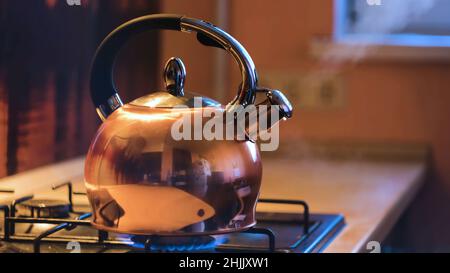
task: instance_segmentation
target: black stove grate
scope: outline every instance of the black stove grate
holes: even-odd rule
[[[14,201],[9,205],[0,206],[0,211],[3,211],[4,217],[3,242],[13,242],[32,243],[34,253],[41,253],[42,243],[63,243],[67,244],[74,241],[79,243],[102,248],[126,248],[133,249],[132,242],[119,240],[111,240],[108,232],[102,231],[97,231],[97,236],[81,236],[67,235],[57,236],[57,233],[64,230],[69,231],[82,227],[86,227],[91,228],[91,223],[87,219],[91,217],[92,213],[86,213],[82,214],[73,210],[73,203],[72,198],[74,194],[82,194],[73,192],[71,183],[67,182],[53,189],[57,189],[67,185],[68,188],[68,201],[72,212],[80,215],[74,219],[59,219],[27,217],[16,217],[16,206],[23,202],[30,200],[33,196],[25,196]],[[290,214],[289,222],[296,221],[300,230],[296,233],[291,235],[294,241],[286,241],[282,238],[278,239],[272,228],[273,226],[280,233],[290,232],[292,228],[288,229],[278,224],[276,218],[283,214],[274,213],[271,217],[267,217],[267,212],[264,217],[258,218],[258,225],[246,231],[238,233],[236,239],[241,235],[250,234],[259,237],[258,241],[263,241],[256,247],[250,247],[239,243],[240,240],[232,240],[228,243],[215,246],[214,251],[219,252],[231,252],[235,251],[244,252],[278,252],[280,249],[285,252],[298,247],[300,242],[310,240],[309,235],[317,230],[321,220],[312,221],[308,204],[304,201],[296,200],[260,199],[258,203],[282,204],[299,206],[303,210],[297,214]],[[38,235],[24,234],[16,234],[16,224],[49,224],[54,225]],[[332,233],[335,234],[343,225],[343,217],[339,216],[334,224],[323,228],[322,232]],[[158,241],[158,236],[148,236],[144,245],[144,252],[152,252],[152,244]],[[320,246],[321,242],[312,242],[316,246]],[[310,249],[304,248],[305,253]]]

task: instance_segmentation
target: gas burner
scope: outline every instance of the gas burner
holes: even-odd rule
[[[133,247],[147,251],[158,252],[195,252],[212,250],[218,245],[223,244],[225,239],[221,237],[205,236],[182,237],[140,236],[133,236],[130,238],[133,243]]]
[[[59,200],[41,199],[30,199],[19,204],[20,207],[28,210],[29,214],[28,216],[34,218],[34,217],[41,218],[68,218],[71,210],[71,206],[69,202]]]

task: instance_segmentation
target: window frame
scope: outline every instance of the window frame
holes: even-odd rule
[[[350,33],[346,31],[348,8],[348,4],[346,0],[334,0],[334,19],[333,40],[336,42],[346,44],[362,44],[386,46],[421,47],[427,48],[431,47],[436,48],[450,48],[450,35],[446,36],[442,35],[409,34],[389,34],[381,35],[375,38],[371,35]]]

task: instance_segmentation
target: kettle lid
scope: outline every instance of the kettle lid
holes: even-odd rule
[[[133,101],[130,104],[134,106],[140,106],[154,108],[165,108],[182,107],[182,106],[190,108],[205,107],[221,107],[220,103],[212,99],[193,93],[184,93],[184,86],[186,75],[186,70],[184,65],[180,58],[172,57],[166,63],[164,71],[164,80],[166,87],[166,91],[160,91],[144,96]]]

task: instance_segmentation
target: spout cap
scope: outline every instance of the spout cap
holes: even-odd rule
[[[281,91],[277,90],[269,90],[271,91],[267,92],[267,96],[270,101],[271,105],[276,106],[278,106],[280,110],[280,114],[282,118],[291,118],[292,116],[293,108],[290,102],[287,98]]]

